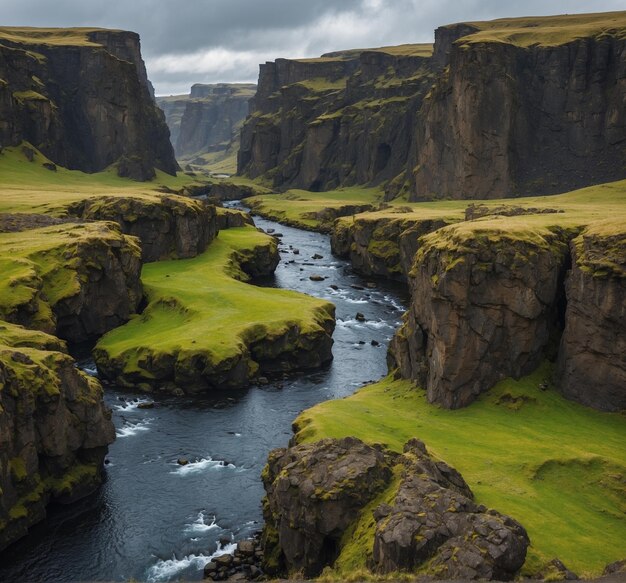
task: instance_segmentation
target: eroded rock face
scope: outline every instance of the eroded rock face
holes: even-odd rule
[[[123,235],[114,223],[94,223],[90,224],[70,224],[29,231],[27,235],[39,240],[49,238],[54,243],[43,249],[34,243],[32,251],[13,259],[23,270],[17,286],[11,286],[0,303],[0,317],[8,321],[52,333],[68,341],[75,343],[94,339],[127,321],[136,311],[142,296],[141,273],[141,250],[135,238]]]
[[[101,482],[101,468],[108,445],[114,440],[115,434],[109,410],[103,405],[101,384],[77,369],[72,358],[67,354],[64,343],[57,338],[9,324],[0,322],[0,489],[0,550],[27,533],[29,527],[45,518],[47,504],[52,500],[68,503],[92,492]]]
[[[564,396],[595,408],[611,411],[626,409],[626,304],[626,242],[623,235],[605,237],[594,234],[592,228],[591,232],[585,232],[571,242],[572,268],[566,280],[567,306],[565,317],[565,328],[561,341],[558,363],[559,387]]]
[[[405,129],[414,125],[414,117],[432,81],[428,55],[430,48],[425,45],[422,54],[410,51],[405,54],[395,54],[382,50],[348,51],[344,53],[330,53],[317,60],[293,60],[281,59],[261,65],[257,94],[250,104],[251,114],[243,124],[238,162],[238,173],[254,177],[265,175],[273,181],[274,186],[282,188],[293,187],[318,191],[331,189],[341,185],[388,181],[404,171],[412,136]]]
[[[529,46],[517,46],[508,42],[471,42],[474,29],[458,24],[437,37],[435,53],[448,60],[448,68],[438,78],[417,119],[413,157],[409,163],[412,200],[430,199],[434,196],[481,199],[563,192],[590,185],[624,178],[626,110],[623,105],[626,88],[626,41],[618,35],[604,34],[594,38],[577,38],[567,43],[546,46],[539,43]],[[445,43],[445,50],[437,50],[440,41]],[[455,44],[448,41],[461,38]]]
[[[334,254],[349,259],[354,269],[363,274],[402,280],[406,280],[419,246],[418,240],[423,235],[439,229],[448,223],[443,220],[425,220],[414,218],[405,218],[399,213],[397,218],[387,217],[379,218],[374,214],[336,221],[331,234],[331,247]]]
[[[249,225],[254,225],[254,221],[248,213],[239,210],[226,208],[216,208],[217,214],[216,218],[219,230],[242,227]]]
[[[449,579],[511,579],[524,563],[529,540],[524,528],[512,519],[474,503],[471,491],[459,473],[445,463],[431,459],[422,441],[410,440],[401,456],[385,450],[380,446],[370,446],[355,438],[323,439],[316,443],[275,450],[270,455],[263,477],[267,496],[264,502],[265,527],[263,541],[267,567],[280,574],[302,571],[308,576],[315,576],[326,566],[331,566],[341,553],[340,539],[348,527],[372,509],[366,506],[380,493],[389,494],[392,504],[381,503],[374,508],[375,530],[363,545],[371,544],[362,551],[371,555],[370,569],[379,573],[416,570],[432,560],[425,574]],[[400,479],[397,484],[392,477],[399,472]]]
[[[404,324],[390,344],[390,368],[398,368],[403,377],[414,379],[426,388],[429,401],[451,408],[465,407],[481,393],[506,377],[518,378],[531,372],[542,360],[557,323],[562,286],[568,260],[567,236],[547,231],[538,237],[511,239],[502,234],[476,233],[463,237],[461,229],[451,226],[423,238],[410,279],[412,302]]]
[[[86,200],[70,205],[68,212],[83,219],[111,221],[118,223],[124,233],[138,237],[141,243],[143,261],[147,262],[174,257],[181,258],[193,257],[204,251],[217,234],[218,228],[215,208],[201,201],[174,195],[157,197],[154,200],[128,197],[100,197]]]
[[[280,555],[281,562],[288,571],[303,571],[306,577],[318,575],[325,566],[333,563],[340,551],[339,542],[344,531],[358,516],[362,508],[378,493],[384,489],[392,474],[390,464],[381,448],[373,448],[354,438],[345,438],[340,440],[326,439],[314,444],[301,445],[287,449],[278,449],[271,452],[263,478],[267,496],[264,506],[264,517],[266,522],[264,542],[266,556]]]
[[[0,117],[0,146],[17,146],[23,141],[30,142],[55,163],[68,168],[91,172],[101,171],[120,160],[119,173],[140,181],[155,177],[155,167],[173,175],[178,168],[163,115],[156,106],[141,56],[138,34],[129,32],[100,30],[86,31],[68,29],[67,44],[48,42],[47,33],[40,31],[31,34],[28,29],[4,29],[12,36],[2,39],[0,50]],[[83,42],[73,40],[85,37]]]
[[[376,570],[382,572],[413,571],[428,560],[432,560],[428,570],[437,577],[449,579],[487,579],[510,580],[524,563],[529,540],[524,528],[511,518],[473,503],[471,491],[458,472],[442,462],[436,462],[429,456],[423,443],[413,439],[404,448],[405,455],[403,461],[406,467],[393,505],[381,505],[374,512],[376,524],[373,559]]]

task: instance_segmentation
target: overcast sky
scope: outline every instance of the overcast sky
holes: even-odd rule
[[[625,0],[220,0],[0,0],[0,24],[32,26],[96,26],[132,30],[141,34],[143,55],[152,81],[158,95],[187,93],[192,83],[257,81],[259,63],[281,57],[310,57],[334,50],[433,41],[433,31],[437,26],[454,22],[511,16],[538,15],[622,10],[626,8]]]

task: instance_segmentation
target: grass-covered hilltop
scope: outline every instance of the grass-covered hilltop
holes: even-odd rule
[[[346,264],[280,243],[282,235],[256,228],[250,214],[220,204],[243,198],[254,213],[293,227],[328,234],[333,255],[350,263],[345,287],[364,292],[354,304],[371,301],[392,315],[386,280],[409,289],[407,308],[386,349],[387,375],[358,389],[325,393],[346,379],[332,367],[312,380],[321,395],[351,395],[341,400],[289,400],[289,388],[279,393],[288,415],[297,414],[288,446],[271,451],[260,479],[265,489],[261,538],[240,544],[233,558],[211,558],[195,534],[223,527],[203,520],[221,499],[204,483],[196,521],[184,531],[196,546],[154,559],[167,570],[178,562],[200,565],[213,581],[266,577],[336,581],[440,579],[460,581],[624,577],[626,566],[626,12],[458,23],[437,28],[433,43],[342,50],[307,59],[278,59],[261,65],[258,84],[195,84],[189,95],[155,98],[134,33],[96,29],[0,28],[0,552],[27,534],[54,502],[70,503],[91,493],[102,483],[104,457],[116,434],[103,389],[167,395],[168,407],[198,408],[200,429],[213,440],[218,406],[207,416],[198,397],[269,383],[321,368],[331,363],[336,307],[326,299],[255,283],[255,278],[273,275],[283,252],[295,257],[291,274],[329,294],[346,291],[299,266],[342,270]],[[289,432],[269,406],[262,420],[274,433],[250,432],[266,451]],[[158,460],[179,470],[202,473],[201,464],[159,450]],[[98,378],[82,373],[73,358],[87,347],[98,368]],[[220,426],[243,451],[250,437]],[[377,339],[361,353],[385,355]],[[248,404],[252,423],[263,398]],[[368,317],[358,311],[354,321],[365,331]],[[168,438],[186,427],[159,427]],[[250,533],[250,523],[223,532]],[[222,536],[217,554],[232,548]],[[177,496],[192,480],[175,483]]]

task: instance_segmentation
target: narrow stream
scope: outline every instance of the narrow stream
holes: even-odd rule
[[[202,568],[213,553],[232,550],[232,542],[251,535],[262,526],[261,501],[264,491],[259,477],[270,449],[286,445],[291,435],[291,423],[300,411],[322,401],[346,396],[366,382],[386,375],[386,348],[404,310],[405,295],[401,286],[378,282],[373,290],[367,287],[368,281],[352,273],[348,262],[331,257],[329,236],[286,227],[260,218],[254,218],[259,227],[282,233],[281,261],[272,280],[263,284],[295,290],[334,301],[337,308],[337,325],[334,335],[334,361],[328,369],[237,392],[220,393],[203,399],[156,397],[154,409],[137,408],[146,395],[107,387],[105,400],[112,409],[118,436],[107,457],[106,482],[97,494],[71,507],[50,509],[49,520],[33,529],[32,534],[0,555],[0,582],[126,581],[131,578],[149,582],[202,579]],[[183,467],[176,463],[181,456],[192,462]],[[310,274],[328,278],[321,282],[310,281]],[[80,365],[93,373],[93,363],[85,361]],[[365,315],[366,322],[356,321],[357,311]]]

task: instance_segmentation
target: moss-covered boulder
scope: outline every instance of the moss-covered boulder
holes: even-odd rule
[[[123,385],[172,392],[179,388],[192,394],[218,388],[236,388],[245,386],[257,375],[318,368],[331,360],[332,334],[334,327],[334,306],[327,302],[289,291],[258,287],[244,282],[250,275],[267,275],[277,266],[278,258],[276,240],[250,227],[225,229],[204,253],[193,259],[153,263],[145,266],[142,277],[148,297],[148,304],[141,316],[104,336],[97,344],[93,354],[103,377]]]
[[[100,484],[102,463],[109,443],[114,440],[114,429],[109,411],[104,406],[101,387],[97,380],[79,371],[66,351],[64,342],[54,337],[0,321],[0,550],[26,534],[29,527],[45,517],[47,504],[52,500],[63,503],[70,502],[91,492]]]
[[[356,552],[369,557],[368,568],[377,573],[417,572],[447,579],[511,579],[523,565],[529,540],[524,528],[513,519],[475,503],[471,491],[459,473],[448,465],[431,457],[422,442],[414,439],[407,443],[402,454],[395,454],[381,446],[371,446],[351,436],[274,450],[262,475],[267,496],[264,502],[265,525],[263,539],[267,569],[275,574],[288,575],[303,571],[306,576],[317,576],[323,569],[348,560],[346,556]]]
[[[0,317],[5,320],[52,333],[73,343],[95,338],[125,322],[136,310],[143,294],[140,279],[141,251],[136,239],[123,235],[116,223],[68,223],[16,232],[0,233],[0,264],[3,276],[0,286]]]
[[[202,201],[175,195],[160,196],[155,195],[147,197],[132,197],[104,196],[86,199],[72,204],[68,207],[68,213],[87,220],[113,221],[119,224],[123,233],[138,237],[141,242],[143,260],[147,262],[175,257],[182,258],[193,257],[205,250],[210,241],[214,239],[218,231],[215,207]]]
[[[221,230],[236,227],[243,227],[247,225],[254,225],[254,221],[249,214],[241,210],[221,207],[217,207],[216,209],[217,217],[217,223],[219,230]]]

